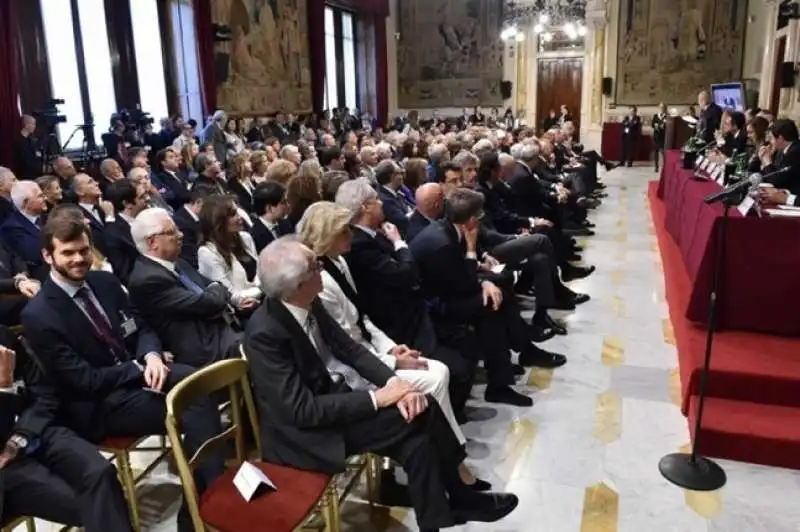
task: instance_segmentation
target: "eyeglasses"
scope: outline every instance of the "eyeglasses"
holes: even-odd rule
[[[180,237],[184,234],[179,230],[176,228],[159,232],[152,234],[151,237],[164,236],[176,236]]]

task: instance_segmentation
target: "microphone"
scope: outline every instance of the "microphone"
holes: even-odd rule
[[[757,173],[752,174],[748,178],[731,185],[720,191],[710,195],[704,198],[704,202],[708,204],[734,197],[741,192],[757,186],[767,178],[790,171],[791,167],[785,167],[764,175]]]

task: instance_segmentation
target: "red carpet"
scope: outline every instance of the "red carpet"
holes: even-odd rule
[[[715,335],[702,432],[698,451],[705,455],[755,463],[800,469],[800,339],[736,331],[723,331]],[[706,329],[687,320],[684,315],[690,295],[691,282],[685,269],[680,251],[664,226],[665,206],[657,196],[658,182],[649,183],[649,201],[662,259],[665,281],[665,292],[677,345],[682,392],[682,411],[688,415],[692,431],[706,340]]]

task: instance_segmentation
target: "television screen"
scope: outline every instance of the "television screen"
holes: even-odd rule
[[[740,82],[729,82],[731,83],[712,84],[711,89],[711,97],[714,102],[724,110],[735,110],[741,112],[745,112],[745,93],[743,84]]]

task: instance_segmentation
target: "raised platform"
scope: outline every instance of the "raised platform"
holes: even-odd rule
[[[745,332],[725,331],[715,334],[703,427],[707,432],[701,437],[699,451],[705,455],[756,463],[800,469],[800,339]],[[684,317],[691,291],[691,285],[679,249],[665,229],[665,205],[657,197],[657,182],[651,182],[648,190],[651,212],[662,258],[665,281],[665,292],[677,345],[682,392],[682,412],[689,417],[693,429],[700,374],[702,369],[706,337],[706,329],[689,321]]]

